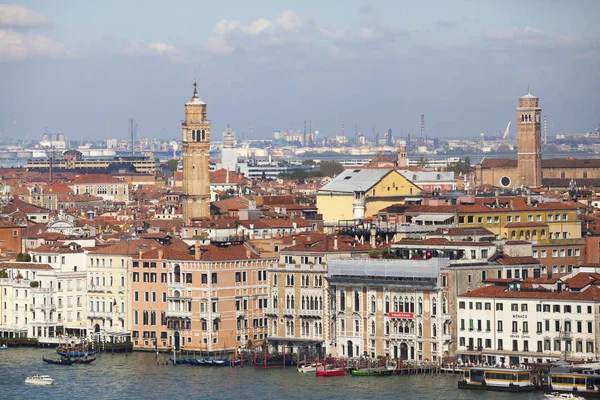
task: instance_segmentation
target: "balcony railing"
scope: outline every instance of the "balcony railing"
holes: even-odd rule
[[[220,319],[220,313],[218,312],[214,312],[210,313],[206,312],[200,312],[200,318],[203,319],[207,319],[207,320],[211,318],[214,320],[215,319]]]
[[[302,316],[312,317],[316,317],[320,318],[322,314],[322,311],[320,310],[314,310],[304,309],[300,309],[298,312],[299,315]]]
[[[191,314],[193,314],[189,311],[175,310],[167,310],[166,313],[166,317],[169,318],[191,318]]]
[[[91,318],[112,318],[112,314],[111,312],[101,311],[92,311],[88,312],[88,317]]]
[[[124,293],[125,291],[125,287],[123,286],[119,286],[118,288],[118,292],[120,293]]]
[[[264,310],[264,314],[267,315],[275,315],[275,316],[279,314],[279,312],[278,308],[274,308],[270,307],[272,308],[265,308]]]
[[[183,282],[171,282],[168,284],[168,288],[171,290],[182,290],[186,288],[186,284]]]
[[[111,292],[112,290],[113,289],[109,286],[103,285],[95,285],[91,284],[93,285],[88,285],[88,292]]]
[[[293,316],[295,314],[293,309],[284,308],[283,313],[284,315],[288,315]]]
[[[236,318],[242,317],[242,319],[245,315],[245,310],[236,310]]]

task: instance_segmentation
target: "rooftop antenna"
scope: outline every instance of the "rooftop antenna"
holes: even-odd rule
[[[129,119],[129,130],[130,134],[131,150],[131,154],[134,154],[135,150],[134,140],[135,132],[134,126],[135,124],[134,119]]]
[[[424,140],[425,124],[425,118],[424,114],[421,114],[421,142],[422,144]]]

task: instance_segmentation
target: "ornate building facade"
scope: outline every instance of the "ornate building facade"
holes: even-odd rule
[[[210,216],[209,161],[210,139],[210,122],[206,118],[206,104],[198,96],[195,81],[193,96],[185,105],[185,119],[182,123],[183,147],[182,151],[183,163],[183,193],[182,197],[183,209],[183,218],[185,222],[189,222],[191,218],[201,218]]]

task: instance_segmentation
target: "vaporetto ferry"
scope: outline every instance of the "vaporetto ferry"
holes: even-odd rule
[[[497,368],[491,367],[465,367],[462,380],[458,382],[458,389],[465,389],[504,391],[519,392],[532,391],[537,389],[533,384],[531,380],[531,370],[525,369]]]

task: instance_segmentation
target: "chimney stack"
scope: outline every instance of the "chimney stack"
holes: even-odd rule
[[[292,245],[295,246],[296,246],[296,238],[297,237],[293,236],[292,241]]]
[[[195,260],[200,260],[201,253],[200,249],[200,245],[198,241],[194,244]]]
[[[336,234],[334,237],[334,246],[333,248],[334,250],[338,250],[338,238]]]
[[[499,188],[496,188],[495,191],[495,202],[496,206],[499,206],[499,200],[500,192]]]
[[[158,250],[158,259],[162,260],[164,255],[164,253],[162,249],[160,250]]]
[[[527,206],[531,206],[531,190],[530,188],[526,188],[527,205]]]

